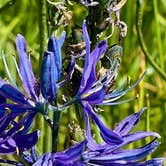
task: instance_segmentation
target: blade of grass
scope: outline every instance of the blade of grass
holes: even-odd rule
[[[148,51],[146,44],[145,44],[142,32],[142,13],[143,11],[142,2],[141,0],[137,0],[136,15],[136,26],[138,37],[139,42],[140,46],[146,57],[148,61],[154,68],[162,78],[166,81],[166,74],[155,62],[152,58],[150,53]]]
[[[155,23],[155,27],[156,39],[157,39],[156,41],[158,49],[157,48],[158,52],[159,55],[161,68],[164,69],[164,59],[163,55],[164,55],[163,53],[161,37],[161,33],[159,21],[158,12],[158,5],[157,1],[158,2],[157,0],[153,0],[154,17],[155,19],[154,18]]]

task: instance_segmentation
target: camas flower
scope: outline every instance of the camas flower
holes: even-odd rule
[[[86,22],[84,20],[83,25],[83,35],[86,46],[86,54],[83,72],[81,81],[79,89],[75,97],[77,100],[82,101],[88,101],[89,104],[94,105],[114,105],[119,104],[124,102],[125,101],[119,102],[114,102],[123,96],[129,91],[133,89],[142,79],[145,74],[145,72],[142,76],[137,82],[126,89],[124,89],[124,85],[118,89],[106,92],[107,88],[111,82],[114,82],[115,78],[116,78],[120,60],[122,55],[122,49],[121,47],[117,45],[109,49],[106,53],[111,55],[106,56],[109,57],[109,61],[111,61],[110,67],[107,71],[101,78],[97,79],[96,72],[96,66],[102,54],[106,51],[107,45],[107,44],[106,40],[104,40],[97,45],[95,49],[91,52],[90,51],[90,41],[86,26]]]
[[[16,112],[22,113],[30,111],[36,112],[40,112],[45,115],[44,104],[49,102],[50,103],[55,100],[56,94],[57,92],[56,87],[58,83],[56,82],[60,79],[61,75],[62,60],[61,59],[61,48],[65,38],[65,32],[62,32],[61,36],[59,40],[54,37],[54,36],[49,39],[48,46],[48,51],[45,52],[42,63],[40,71],[40,85],[36,80],[32,70],[32,65],[29,58],[27,54],[27,48],[25,39],[22,35],[18,34],[16,38],[16,45],[19,57],[20,64],[19,68],[15,59],[16,67],[24,89],[26,93],[21,92],[16,83],[12,77],[8,68],[4,53],[2,56],[4,63],[11,85],[5,81],[0,78],[0,94],[4,100],[8,99],[13,102],[8,103],[4,102],[4,103],[0,105],[0,112],[4,114],[5,112],[4,108],[8,108],[13,113],[18,113]]]
[[[54,37],[54,36],[49,39],[48,46],[48,51],[45,52],[42,61],[40,74],[40,78],[41,92],[44,98],[48,100],[50,102],[54,101],[56,96],[56,89],[57,89],[56,85],[57,81],[61,78],[62,63],[61,48],[64,42],[64,41],[66,34],[65,32],[62,32],[61,36],[59,40]]]
[[[83,34],[84,40],[86,44],[86,54],[84,67],[81,81],[80,86],[76,95],[75,98],[78,102],[82,105],[84,113],[85,114],[89,114],[92,118],[100,130],[100,133],[104,141],[105,141],[109,144],[118,144],[123,142],[123,141],[118,133],[112,131],[106,127],[95,112],[93,111],[92,106],[95,105],[111,105],[123,103],[125,101],[119,102],[114,102],[117,100],[121,97],[125,95],[128,91],[132,89],[139,83],[142,78],[140,79],[133,85],[129,88],[125,90],[124,91],[121,87],[120,89],[113,90],[110,92],[106,93],[108,87],[111,81],[112,83],[116,77],[119,64],[119,59],[122,53],[122,50],[120,46],[109,50],[109,53],[114,55],[109,55],[114,60],[111,62],[111,66],[105,74],[105,75],[100,78],[97,81],[96,72],[96,66],[101,56],[106,50],[107,46],[107,42],[105,40],[99,43],[94,50],[90,53],[90,41],[89,36],[87,30],[85,20],[83,23]],[[85,115],[85,119],[86,119],[86,115]]]
[[[82,142],[77,144],[71,147],[64,151],[55,153],[47,153],[40,157],[33,165],[34,166],[38,166],[38,165],[42,166],[46,165],[53,166],[86,166],[86,162],[85,164],[84,161],[81,161],[81,157],[85,149],[86,145],[86,141],[84,141]]]
[[[88,160],[88,164],[91,165],[101,165],[108,166],[106,165],[117,166],[124,166],[122,165],[129,166],[135,165],[138,166],[161,166],[162,164],[162,158],[152,159],[148,161],[140,162],[144,158],[149,154],[155,150],[160,143],[155,140],[161,136],[157,133],[153,132],[146,131],[148,132],[140,131],[139,131],[131,133],[130,132],[135,126],[139,122],[141,114],[144,112],[145,108],[144,108],[140,110],[140,111],[129,116],[123,120],[117,125],[113,131],[121,136],[121,137],[123,141],[121,144],[117,145],[112,145],[105,143],[107,142],[102,142],[101,144],[97,144],[91,136],[90,127],[88,116],[86,113],[86,117],[87,123],[88,124],[86,129],[88,134],[87,135],[87,145],[90,149],[90,151],[86,151],[83,156],[84,160]],[[127,150],[122,148],[125,146],[136,141],[143,139],[151,136],[155,138],[150,142],[144,146],[137,149],[133,149]]]
[[[123,120],[115,127],[114,132],[119,133],[123,140],[122,144],[116,145],[111,145],[104,142],[100,144],[96,144],[91,136],[90,128],[88,128],[89,135],[86,140],[74,145],[74,146],[70,147],[64,151],[60,152],[52,153],[47,153],[38,158],[34,161],[32,160],[33,156],[26,157],[26,162],[34,166],[39,166],[37,165],[43,166],[47,165],[52,166],[86,166],[90,165],[103,166],[161,166],[163,159],[161,158],[156,158],[146,161],[142,161],[146,156],[154,151],[160,143],[155,140],[161,136],[154,132],[146,132],[140,131],[129,133],[135,126],[139,121],[141,115],[145,109],[144,107],[140,111],[129,116]],[[150,136],[155,138],[153,140],[140,148],[127,150],[125,146],[136,141],[143,139]]]
[[[1,115],[0,120],[0,155],[3,155],[15,153],[17,152],[19,154],[23,152],[24,151],[26,151],[31,148],[37,143],[39,136],[39,132],[38,130],[30,133],[28,135],[28,132],[31,127],[33,119],[35,115],[35,113],[29,113],[26,115],[18,122],[14,119],[19,116],[20,116],[20,113],[11,113],[7,112],[8,111],[7,109],[5,114],[0,114]]]

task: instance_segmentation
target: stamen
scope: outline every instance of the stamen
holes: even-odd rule
[[[16,154],[19,155],[19,149],[20,148],[16,147]]]
[[[11,109],[7,107],[5,107],[5,110],[7,114],[10,114],[11,113]]]
[[[18,74],[22,82],[22,80],[23,80],[19,70],[19,68],[15,57],[13,55],[13,58],[16,68]]]
[[[104,100],[102,104],[98,104],[101,105],[110,105],[108,106],[113,105],[118,105],[132,101],[139,98],[137,97],[139,96],[135,96],[135,97],[125,100],[124,100],[117,102],[111,102],[108,100],[109,101],[105,100]]]
[[[10,72],[6,61],[6,57],[3,51],[2,52],[2,57],[5,69],[7,73],[9,79],[12,85],[17,89],[18,89],[18,88],[15,81],[12,76]]]

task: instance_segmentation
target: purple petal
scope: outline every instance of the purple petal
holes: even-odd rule
[[[4,115],[6,111],[10,111],[9,112],[17,114],[18,113],[19,114],[27,112],[34,112],[35,111],[35,107],[32,106],[28,104],[29,105],[25,104],[26,105],[20,104],[1,104],[0,107],[0,113]]]
[[[40,166],[38,165],[43,166],[53,165],[52,157],[52,153],[47,153],[43,155],[32,165],[35,166]]]
[[[20,166],[24,166],[24,165],[18,162],[4,159],[0,159],[0,163],[4,163],[12,165]]]
[[[25,127],[23,129],[17,132],[17,135],[21,134],[22,135],[27,133],[30,129],[32,125],[32,123],[37,112],[33,112],[31,113],[32,112],[29,113],[22,119],[17,123],[16,123],[12,129],[10,129],[10,133],[9,131],[6,135],[18,130],[18,128]]]
[[[6,98],[4,96],[0,95],[0,104],[6,103]]]
[[[76,166],[80,164],[82,164],[82,163],[78,161],[81,159],[81,156],[84,150],[86,145],[86,141],[82,141],[82,142],[71,147],[64,151],[55,153],[47,153],[45,154],[41,157],[39,159],[33,166],[39,166],[37,165],[43,166],[52,165],[52,162],[53,164],[58,166],[59,165],[64,166],[62,165],[66,166],[64,165]]]
[[[102,89],[98,90],[98,91],[93,93],[86,97],[82,98],[82,100],[88,101],[90,105],[94,105],[102,103],[103,100],[106,93],[105,90],[104,86]]]
[[[97,62],[98,62],[100,57],[105,50],[107,46],[107,44],[105,40],[103,41],[97,45],[97,46],[90,55],[90,57],[85,59],[85,64],[84,68],[81,82],[80,87],[78,91],[78,95],[81,95],[91,88],[92,84],[95,82],[96,78],[96,68]]]
[[[2,134],[6,133],[6,129],[12,120],[13,120],[19,115],[21,114],[13,113],[9,113],[11,114],[6,114],[3,116],[4,120],[2,122],[1,120],[0,127],[0,135],[3,136]]]
[[[28,104],[28,102],[26,98],[21,92],[14,88],[9,84],[0,78],[0,95],[7,99],[7,98],[11,100],[20,104]]]
[[[162,163],[164,159],[162,158],[156,158],[142,162],[132,162],[120,161],[116,160],[118,161],[113,161],[108,163],[104,163],[104,166],[111,166],[109,165],[114,166],[162,166]],[[88,163],[94,164],[92,163],[94,162],[90,163],[92,162],[90,160],[90,162]]]
[[[35,87],[36,82],[35,79],[33,72],[31,63],[26,52],[27,50],[26,42],[23,36],[19,34],[18,34],[16,38],[16,45],[19,56],[20,64],[20,73],[22,78],[21,78],[23,85],[24,88],[28,95],[34,99],[37,100],[37,99],[34,87]]]
[[[97,144],[93,138],[91,134],[91,130],[89,120],[88,112],[85,110],[84,112],[84,116],[86,124],[86,138],[88,142],[87,143],[88,148],[93,151],[104,149],[109,146],[107,144],[105,147],[105,144]]]
[[[134,166],[162,166],[162,163],[164,159],[162,158],[155,158],[153,159],[142,162],[134,164],[136,165]],[[131,163],[130,166],[132,166]]]
[[[51,52],[45,52],[42,62],[41,67],[40,76],[41,92],[45,99],[46,99],[50,102],[54,101],[56,96],[56,83],[58,79],[58,74],[57,67],[55,63],[54,54]]]
[[[87,68],[90,61],[90,41],[87,29],[86,23],[85,19],[82,26],[83,32],[83,37],[85,42],[86,48],[86,56],[85,59],[86,57],[84,68]]]
[[[160,138],[160,135],[158,133],[154,132],[150,132],[138,131],[140,132],[135,132],[127,135],[123,137],[122,137],[124,141],[125,144],[126,142],[126,145],[130,143],[144,138],[152,136],[158,138]]]
[[[95,112],[93,111],[91,106],[86,102],[86,103],[84,102],[83,104],[82,102],[83,110],[88,112],[92,117],[96,124],[99,128],[100,129],[100,133],[102,137],[105,142],[111,145],[114,145],[119,144],[123,142],[121,138],[120,136],[119,138],[119,135],[107,128],[102,122]]]
[[[3,123],[6,119],[7,118],[7,114],[3,113],[2,114],[0,110],[0,127],[1,127]]]
[[[160,143],[153,140],[153,141],[143,147],[139,148],[140,149],[126,150],[118,150],[113,153],[109,155],[105,155],[97,157],[92,158],[93,163],[104,164],[104,163],[107,164],[111,163],[113,161],[129,161],[131,162],[138,161],[145,157],[149,154],[155,150]]]
[[[21,119],[18,123],[13,121],[14,119],[11,117],[13,116],[8,116],[6,120],[7,123],[4,123],[2,127],[1,126],[1,130],[5,130],[3,129],[2,129],[5,125],[9,125],[9,124],[12,120],[12,123],[13,127],[9,130],[8,131],[4,131],[4,132],[3,136],[1,133],[1,137],[5,138],[4,139],[0,141],[0,144],[4,143],[4,142],[10,138],[12,138],[15,134],[15,136],[18,135],[26,134],[29,130],[29,129],[31,126],[33,119],[36,114],[37,113],[31,113],[27,114],[23,119]]]
[[[61,34],[60,39],[58,39],[58,43],[59,47],[62,47],[66,37],[66,32],[64,30]]]
[[[75,145],[62,152],[59,152],[52,155],[54,161],[54,158],[60,160],[62,160],[64,162],[69,162],[71,163],[81,158],[81,156],[86,146],[87,141],[86,143],[86,141],[82,141],[82,142]]]
[[[129,143],[134,143],[134,142],[145,138],[148,137],[152,136],[153,137],[160,138],[160,135],[158,133],[154,132],[150,132],[138,131],[140,132],[135,132],[127,135],[123,137],[122,136],[123,142],[123,143],[118,145],[112,146],[108,147],[110,146],[105,146],[103,153],[104,154],[108,154],[112,152],[117,149],[124,147],[126,145],[131,144]]]
[[[8,139],[5,143],[1,144],[0,145],[0,154],[5,154],[14,153],[18,150],[20,153],[27,150],[31,148],[37,143],[39,136],[39,131],[35,131],[35,132],[25,135],[17,135],[12,138]]]
[[[145,107],[143,108],[138,112],[131,115],[126,118],[121,122],[117,125],[117,126],[113,131],[117,133],[121,136],[123,136],[129,133],[135,126],[139,121],[140,119],[140,117],[146,108]]]
[[[25,134],[32,128],[32,124],[35,116],[37,113],[38,112],[31,112],[33,113],[28,113],[24,119],[19,123],[22,123],[24,125],[24,129],[17,133],[20,134]]]
[[[29,134],[23,135],[18,135],[13,138],[14,139],[19,150],[21,152],[25,151],[33,147],[37,142],[40,135],[40,132],[38,131],[36,131]]]
[[[54,60],[57,68],[58,74],[58,79],[60,79],[62,70],[62,57],[61,48],[64,42],[66,34],[65,32],[62,32],[60,39],[58,41],[57,38],[54,36],[53,36],[49,39],[48,46],[48,51],[52,52],[54,55]]]
[[[31,108],[33,109],[27,107],[27,106],[22,105],[6,104],[2,104],[4,105],[0,105],[0,114],[2,111],[3,115],[3,119],[4,118],[1,122],[0,120],[1,123],[0,124],[0,135],[2,135],[3,134],[10,123],[10,122],[14,120],[17,116],[22,115],[22,113],[29,111],[33,113],[28,114],[29,116],[30,114],[32,119],[29,118],[28,122],[26,123],[21,123],[25,125],[24,128],[24,130],[22,132],[29,129],[28,128],[28,127],[32,121],[33,120],[32,115],[33,117],[35,113],[36,115],[36,112],[32,110],[35,108]],[[7,113],[7,111],[10,111],[10,113]]]
[[[87,166],[87,164],[85,164],[85,163],[81,161],[77,161],[72,163],[67,163],[61,160],[56,159],[53,163],[54,166]]]

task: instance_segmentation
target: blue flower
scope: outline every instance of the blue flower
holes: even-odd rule
[[[36,158],[36,160],[33,160],[33,155],[28,156],[24,156],[25,161],[30,164],[34,166],[39,166],[37,165],[43,166],[47,165],[58,166],[86,166],[90,165],[109,166],[134,166],[132,165],[141,166],[161,166],[163,159],[161,158],[156,158],[146,161],[142,161],[147,155],[151,153],[157,148],[160,143],[156,141],[157,138],[161,138],[159,134],[154,132],[147,132],[139,131],[131,133],[131,131],[138,123],[141,115],[145,109],[145,107],[138,112],[131,115],[127,117],[118,124],[113,131],[117,133],[122,137],[123,141],[122,143],[117,145],[113,144],[111,145],[106,143],[105,141],[100,144],[95,143],[95,142],[91,135],[90,130],[90,126],[87,127],[88,133],[87,139],[61,152],[52,153],[50,152]],[[146,138],[147,137],[155,137],[152,141],[141,147],[134,149],[127,150],[125,146],[136,141]],[[88,122],[89,123],[88,115],[86,115]]]
[[[88,161],[89,164],[104,165],[118,165],[138,165],[142,166],[147,165],[153,165],[155,166],[162,165],[162,160],[164,159],[153,159],[148,161],[142,162],[137,162],[144,158],[149,154],[155,150],[160,143],[155,141],[156,139],[161,137],[158,133],[152,132],[139,131],[131,133],[131,131],[138,123],[140,119],[141,114],[144,112],[145,108],[144,108],[140,110],[140,111],[129,116],[123,120],[117,125],[113,131],[119,135],[123,141],[123,142],[117,145],[109,144],[104,140],[102,143],[98,144],[96,143],[91,134],[89,119],[89,117],[87,113],[85,114],[86,120],[87,145],[90,150],[85,153],[83,158]],[[150,136],[155,137],[152,141],[144,146],[137,149],[133,149],[129,150],[123,149],[123,147],[129,144],[134,142],[145,138]]]
[[[129,91],[133,89],[142,79],[144,77],[145,73],[142,76],[137,82],[126,89],[124,89],[124,85],[118,89],[113,90],[110,92],[106,92],[108,87],[110,83],[114,81],[117,75],[117,71],[119,66],[120,57],[122,53],[122,49],[121,47],[117,45],[112,47],[108,49],[107,54],[111,54],[113,55],[108,55],[110,62],[112,57],[111,67],[107,71],[101,78],[97,79],[96,72],[96,66],[102,55],[106,50],[107,46],[107,44],[106,40],[104,40],[97,45],[95,49],[91,52],[90,51],[90,41],[86,26],[86,22],[84,20],[83,25],[83,35],[86,46],[86,54],[83,72],[81,81],[79,89],[75,97],[77,100],[82,101],[88,101],[89,104],[94,105],[114,105],[119,104],[125,102],[125,101],[118,102],[114,102],[116,101],[123,96]]]
[[[119,144],[123,142],[119,133],[112,131],[106,127],[95,112],[93,111],[92,106],[95,105],[112,105],[122,103],[125,101],[118,102],[114,102],[123,96],[129,91],[135,87],[140,81],[144,75],[133,85],[130,88],[123,90],[123,88],[120,88],[107,93],[107,90],[110,83],[114,81],[116,77],[119,64],[119,59],[122,53],[122,50],[120,46],[119,47],[117,46],[112,48],[107,52],[114,55],[109,55],[113,59],[111,62],[111,66],[105,74],[105,75],[100,78],[97,81],[96,70],[96,66],[101,56],[106,50],[107,46],[107,42],[104,40],[97,45],[95,49],[91,52],[90,51],[90,41],[86,26],[86,22],[84,20],[83,25],[83,35],[86,46],[86,54],[83,72],[81,81],[80,86],[76,95],[75,98],[81,105],[83,109],[85,118],[86,119],[87,119],[86,115],[87,114],[89,114],[92,118],[100,130],[100,134],[104,141],[111,145],[114,144]],[[87,124],[87,120],[86,120],[86,126]],[[116,56],[118,57],[113,57]]]
[[[31,127],[33,119],[35,115],[35,113],[29,113],[18,122],[14,119],[20,115],[20,113],[8,113],[6,109],[6,113],[0,118],[0,154],[3,155],[15,153],[17,152],[19,154],[23,152],[24,151],[26,151],[31,148],[37,143],[39,136],[39,132],[38,130],[27,134],[29,130]]]
[[[63,32],[59,40],[54,37],[54,36],[49,39],[48,46],[48,51],[45,52],[41,66],[40,73],[40,83],[37,82],[32,69],[32,65],[28,56],[27,51],[27,47],[25,39],[22,35],[18,34],[16,38],[16,45],[19,57],[19,68],[15,59],[16,67],[24,89],[26,93],[21,92],[16,83],[12,77],[8,68],[4,53],[2,56],[4,63],[11,85],[5,81],[0,78],[0,94],[1,98],[5,101],[3,104],[0,104],[0,111],[3,115],[5,112],[4,108],[9,108],[12,113],[23,112],[21,113],[32,111],[37,113],[38,111],[45,115],[44,104],[49,102],[51,104],[55,99],[57,91],[57,82],[60,78],[61,74],[62,63],[61,56],[61,48],[65,38],[65,32]],[[12,102],[8,103],[7,104],[6,99],[10,99]]]
[[[61,36],[59,40],[57,39],[53,36],[49,39],[48,44],[48,51],[45,52],[42,61],[40,73],[40,78],[41,92],[45,99],[46,99],[50,102],[54,101],[56,96],[57,87],[56,86],[57,81],[61,78],[62,63],[61,48],[64,42],[64,41],[66,34],[65,32],[62,32]]]
[[[32,163],[32,162],[27,161],[28,163],[34,166],[52,166],[86,166],[87,164],[81,159],[82,155],[83,154],[86,147],[86,141],[83,141],[69,148],[64,151],[55,153],[47,153],[38,158],[36,162]]]
[[[111,150],[118,147],[121,147],[137,140],[142,139],[148,136],[153,136],[159,138],[160,138],[159,134],[158,134],[154,132],[142,132],[129,133],[135,126],[139,121],[140,119],[140,117],[146,108],[142,108],[139,112],[133,114],[126,118],[116,126],[116,128],[112,131],[115,133],[119,135],[122,140],[122,142],[121,143],[117,145],[109,143],[108,144],[107,138],[104,138],[104,142],[100,144],[97,144],[94,140],[91,135],[91,131],[90,126],[88,113],[86,112],[85,112],[86,130],[87,135],[88,147],[92,150],[101,150],[105,149],[105,150],[110,148]],[[109,145],[111,146],[108,146]]]

